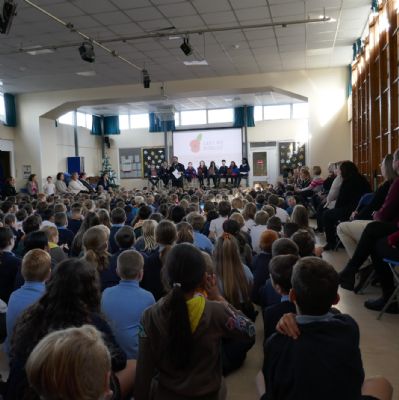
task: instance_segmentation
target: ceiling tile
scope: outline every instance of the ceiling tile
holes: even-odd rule
[[[144,8],[139,8],[131,10],[126,10],[126,14],[130,16],[133,21],[138,22],[150,20],[154,20],[159,19],[163,17],[161,13],[154,7],[142,7]]]
[[[111,25],[119,24],[123,24],[131,22],[129,18],[124,13],[119,11],[114,11],[116,12],[92,14],[92,17],[97,20],[103,24],[108,26]]]
[[[178,3],[174,4],[162,5],[158,6],[158,10],[167,17],[174,17],[187,16],[196,14],[195,10],[191,4],[187,2],[188,3]]]
[[[219,25],[225,23],[236,23],[237,21],[232,11],[227,11],[223,12],[205,13],[202,16],[207,24],[217,24]]]

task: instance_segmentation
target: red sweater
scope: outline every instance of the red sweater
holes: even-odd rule
[[[390,188],[386,198],[382,206],[373,216],[374,220],[378,221],[387,222],[391,222],[397,224],[399,223],[399,178],[396,178],[392,184]]]

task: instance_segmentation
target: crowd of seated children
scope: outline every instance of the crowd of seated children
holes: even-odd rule
[[[113,399],[125,400],[133,395],[138,399],[227,398],[223,377],[241,366],[255,341],[254,324],[258,312],[253,303],[262,307],[265,336],[272,340],[279,316],[285,322],[284,311],[294,311],[294,300],[286,302],[290,289],[290,278],[292,267],[300,257],[311,265],[315,263],[309,255],[321,256],[321,249],[315,245],[315,234],[309,226],[308,209],[302,204],[294,205],[290,221],[286,214],[288,191],[280,196],[270,187],[266,190],[217,189],[212,190],[173,188],[169,190],[157,189],[101,191],[94,193],[65,193],[47,197],[38,192],[36,199],[25,194],[7,199],[0,206],[7,215],[0,215],[0,222],[8,225],[0,229],[0,299],[10,306],[10,318],[14,315],[15,299],[20,299],[33,285],[36,289],[20,302],[19,319],[14,317],[13,328],[8,335],[10,362],[10,375],[4,395],[5,400],[46,397],[41,388],[32,383],[29,388],[27,361],[35,346],[50,332],[89,324],[104,333],[105,343],[111,355],[111,368],[104,386],[113,391]],[[398,229],[395,224],[394,235],[378,237],[369,249],[386,298],[393,290],[393,280],[382,259],[387,254],[397,258]],[[274,392],[274,386],[280,392],[278,372],[285,369],[276,362],[272,372],[277,374],[265,396],[285,399]],[[358,244],[370,239],[369,225],[385,223],[376,221],[367,226]],[[353,372],[354,382],[362,373],[362,369]],[[264,365],[265,378],[267,383],[270,372]],[[391,189],[386,201],[395,199]],[[292,398],[302,398],[293,391]],[[17,212],[22,222],[16,223]],[[17,247],[15,238],[20,238]]]

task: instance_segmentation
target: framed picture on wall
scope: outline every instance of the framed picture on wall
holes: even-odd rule
[[[119,149],[120,178],[121,179],[128,179],[141,178],[143,177],[142,162],[142,148],[125,148],[123,149]]]
[[[296,142],[292,141],[293,142],[279,142],[279,158],[280,174],[282,175],[286,169],[293,169],[299,167],[299,168],[306,165],[306,148],[305,143]]]
[[[160,167],[166,156],[164,147],[153,147],[149,148],[142,148],[142,164],[143,174],[146,179],[150,176],[150,169],[151,165],[155,165],[155,166],[158,171]]]

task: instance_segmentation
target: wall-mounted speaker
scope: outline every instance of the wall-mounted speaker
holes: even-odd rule
[[[110,149],[111,145],[110,140],[111,139],[107,136],[104,137],[104,142],[108,149]]]

